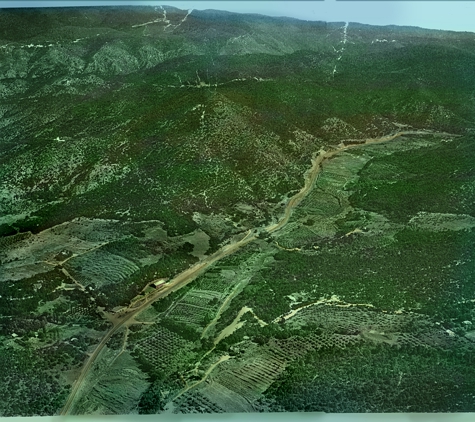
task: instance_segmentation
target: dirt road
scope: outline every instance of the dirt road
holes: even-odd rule
[[[179,274],[168,283],[165,288],[150,295],[138,306],[134,308],[130,307],[122,313],[108,317],[113,325],[85,363],[78,378],[73,385],[71,392],[60,414],[65,415],[70,413],[80,390],[89,371],[109,339],[125,324],[132,321],[134,317],[147,308],[155,301],[188,284],[205,271],[210,266],[221,259],[235,252],[246,245],[257,239],[259,230],[272,233],[282,228],[289,220],[293,211],[312,189],[322,169],[322,164],[336,155],[348,149],[365,145],[390,141],[405,135],[428,135],[457,136],[446,133],[439,133],[427,131],[402,131],[394,134],[376,138],[370,138],[362,140],[351,140],[345,141],[337,147],[328,151],[321,149],[312,160],[312,166],[305,175],[305,183],[301,190],[288,201],[283,215],[278,222],[263,228],[249,230],[241,240],[226,245],[213,254]]]
[[[108,318],[113,325],[87,360],[78,378],[73,385],[71,392],[61,412],[61,416],[69,414],[87,375],[89,371],[109,339],[123,326],[141,312],[147,308],[155,301],[181,288],[193,280],[199,275],[205,271],[208,267],[224,257],[233,253],[237,250],[256,239],[256,235],[253,235],[250,229],[245,237],[236,243],[226,245],[216,252],[178,275],[169,282],[166,287],[152,294],[144,300],[144,302],[137,307],[128,309],[118,314]]]

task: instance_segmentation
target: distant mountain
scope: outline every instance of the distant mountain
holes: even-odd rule
[[[406,28],[318,22],[216,11],[186,11],[171,7],[99,7],[93,8],[4,9],[0,11],[0,73],[2,105],[2,200],[4,231],[13,220],[26,229],[35,229],[34,216],[54,207],[55,223],[77,214],[112,215],[130,208],[140,219],[165,199],[173,202],[174,213],[201,211],[221,210],[222,192],[210,192],[214,206],[208,209],[202,197],[195,197],[188,208],[189,193],[202,191],[201,181],[179,181],[172,194],[160,180],[170,174],[169,166],[184,169],[197,160],[216,160],[217,176],[241,184],[232,190],[237,197],[224,200],[260,202],[276,199],[297,185],[302,166],[316,147],[345,136],[383,134],[394,129],[394,123],[462,132],[473,122],[473,34]],[[134,212],[137,200],[129,201],[138,186],[157,195],[150,204]],[[99,201],[99,190],[128,193],[108,211],[109,201]],[[278,170],[287,176],[279,183],[270,182]],[[52,225],[41,215],[37,230]],[[60,209],[77,200],[72,212]],[[327,123],[337,118],[342,124]],[[41,162],[41,169],[33,170]]]
[[[216,307],[236,275],[242,273],[243,287],[254,277],[247,268],[265,273],[273,258],[300,251],[291,270],[273,264],[272,280],[282,280],[282,297],[275,296],[275,315],[269,311],[268,328],[290,303],[317,300],[317,287],[299,293],[291,288],[321,266],[306,258],[325,250],[328,274],[338,273],[345,260],[337,252],[373,221],[390,232],[381,244],[396,242],[393,234],[405,224],[428,226],[442,219],[448,228],[460,223],[470,227],[473,188],[470,162],[475,124],[475,33],[391,26],[372,26],[349,22],[319,22],[208,10],[183,10],[165,7],[85,7],[0,10],[0,309],[1,356],[10,356],[10,346],[25,367],[18,382],[13,375],[0,385],[0,397],[13,390],[8,385],[25,385],[38,361],[52,391],[31,384],[31,391],[5,403],[9,405],[44,390],[40,411],[31,402],[26,410],[0,403],[0,415],[54,414],[63,405],[77,370],[110,323],[109,313],[140,299],[142,290],[155,278],[171,278],[227,244],[279,220],[289,199],[303,187],[306,174],[319,151],[406,131],[416,134],[434,132],[468,136],[459,147],[444,147],[451,166],[438,162],[438,149],[423,164],[431,169],[427,180],[412,161],[404,169],[412,177],[397,185],[400,161],[378,164],[392,191],[382,200],[376,193],[379,186],[365,164],[371,157],[354,158],[351,169],[334,167],[335,176],[325,185],[330,192],[323,203],[306,207],[307,211],[282,231],[283,246],[259,233],[260,258],[240,257],[202,282],[205,293],[219,276],[223,292],[205,296]],[[430,216],[411,199],[422,198],[427,186],[439,186],[445,180]],[[137,368],[137,386],[122,403],[136,403],[149,384]],[[155,377],[149,392],[156,399],[161,391],[174,391],[180,380],[165,389]],[[173,352],[179,343],[172,322],[163,332]],[[241,307],[225,315],[237,324],[240,316],[262,323],[250,308],[234,320]],[[463,216],[449,217],[449,206],[461,191],[466,199],[456,210]],[[372,263],[375,247],[369,245],[352,255]],[[413,262],[418,250],[411,242],[411,233],[400,236],[415,252],[403,262]],[[349,193],[348,187],[362,170],[364,183]],[[66,380],[54,382],[49,367],[59,368]],[[385,342],[393,341],[371,332],[369,322],[364,335]],[[433,171],[431,162],[437,162],[449,180]],[[264,281],[244,297],[257,297]],[[17,368],[5,357],[0,368]],[[158,307],[162,313],[172,304],[163,300]],[[203,313],[208,325],[218,314]],[[53,359],[74,356],[62,366]],[[236,402],[245,410],[249,404],[241,396]],[[340,283],[328,284],[329,298]],[[200,295],[190,299],[191,307],[201,303]],[[412,290],[401,282],[394,292]],[[193,336],[205,326],[192,325]],[[450,170],[452,164],[462,162],[459,170]],[[398,210],[396,204],[404,202],[405,212]],[[441,244],[429,236],[426,244]],[[376,273],[372,267],[360,277]],[[264,298],[274,293],[266,286]],[[111,406],[89,411],[106,412]],[[93,394],[103,399],[100,387]],[[363,261],[350,264],[363,269]],[[281,398],[284,390],[271,393]]]

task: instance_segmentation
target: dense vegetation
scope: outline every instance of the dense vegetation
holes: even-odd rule
[[[323,148],[407,130],[423,130],[461,135],[422,135],[400,138],[399,150],[377,145],[350,150],[357,170],[323,168],[323,177],[280,232],[261,233],[258,240],[216,263],[191,284],[158,301],[112,337],[95,364],[97,386],[82,389],[79,409],[124,409],[145,414],[161,412],[171,400],[178,411],[217,411],[227,407],[214,389],[218,378],[234,403],[266,410],[348,412],[473,411],[472,326],[475,322],[474,213],[474,34],[352,24],[312,22],[210,11],[182,11],[171,7],[79,8],[36,10],[0,10],[0,345],[0,416],[57,414],[83,362],[117,315],[111,309],[129,304],[153,279],[173,277],[250,230],[278,221],[288,199],[301,188],[313,154]],[[284,321],[281,314],[329,298],[372,309],[366,320],[333,329],[330,316],[316,322],[310,311]],[[398,343],[394,327],[373,329],[373,323],[384,314],[402,319],[398,327],[419,346]],[[207,376],[207,369],[214,371],[206,381],[175,399],[181,390]],[[404,320],[408,314],[424,320],[420,325]]]
[[[382,214],[394,221],[406,223],[420,211],[439,213],[445,213],[468,214],[474,216],[475,189],[473,188],[474,168],[473,163],[475,158],[474,145],[474,139],[472,135],[451,142],[438,144],[431,148],[423,148],[397,153],[372,159],[361,172],[359,181],[350,200],[355,207]]]
[[[322,350],[307,354],[304,359],[297,361],[288,368],[282,380],[278,380],[265,394],[267,398],[275,399],[276,410],[322,412],[334,413],[343,412],[357,413],[362,412],[403,412],[407,413],[422,412],[464,412],[473,410],[472,392],[474,387],[475,377],[472,368],[473,357],[471,353],[455,352],[442,353],[432,349],[406,350],[385,346],[358,346],[358,350],[350,353],[346,350]]]
[[[414,309],[443,320],[457,316],[458,322],[471,318],[471,311],[458,313],[455,309],[462,308],[456,304],[474,296],[473,263],[470,252],[475,245],[474,232],[442,232],[436,233],[422,230],[406,229],[396,235],[394,243],[386,246],[378,246],[377,240],[368,244],[364,238],[343,238],[329,242],[318,254],[307,255],[281,250],[274,255],[275,263],[273,267],[261,270],[225,312],[219,326],[224,326],[231,321],[242,306],[249,306],[263,319],[268,322],[289,310],[291,303],[287,296],[302,291],[310,292],[309,300],[336,295],[342,300],[351,303],[370,303],[381,309],[395,311],[401,308]],[[454,265],[459,258],[462,265]]]

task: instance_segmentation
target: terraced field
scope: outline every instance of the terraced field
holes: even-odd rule
[[[122,257],[100,250],[96,250],[86,255],[83,255],[79,257],[70,259],[65,265],[69,273],[83,285],[86,286],[102,287],[111,284],[118,284],[127,278],[140,268],[132,262]]]
[[[307,21],[165,7],[91,8],[0,10],[0,397],[0,416],[23,416],[296,411],[341,412],[474,412],[475,234],[474,40],[473,33]],[[167,281],[156,290],[150,283],[163,279]]]

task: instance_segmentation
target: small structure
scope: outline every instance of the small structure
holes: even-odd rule
[[[115,313],[119,313],[123,311],[128,308],[125,306],[117,306],[113,308],[112,307],[111,312]]]
[[[160,289],[164,287],[165,283],[168,280],[165,278],[161,278],[154,281],[150,284],[150,286],[156,289]]]

